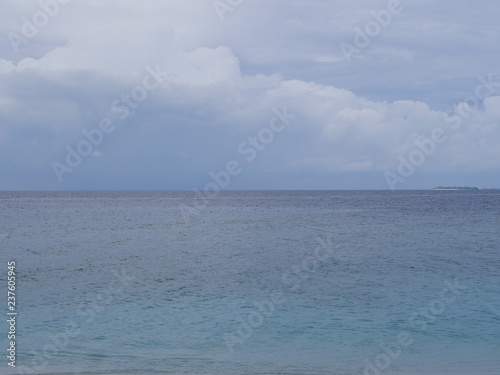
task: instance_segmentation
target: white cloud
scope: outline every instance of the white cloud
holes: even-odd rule
[[[261,158],[274,157],[273,165],[262,169],[285,172],[296,167],[321,173],[381,172],[397,167],[398,157],[413,151],[417,137],[429,137],[435,128],[447,129],[448,141],[421,167],[420,171],[472,172],[480,170],[496,173],[500,168],[499,148],[500,130],[498,123],[500,96],[486,98],[481,108],[474,109],[459,130],[453,131],[443,119],[445,109],[452,103],[474,93],[477,75],[493,72],[496,62],[489,58],[498,26],[486,15],[481,19],[474,12],[468,20],[475,25],[472,29],[462,24],[467,6],[451,16],[445,6],[437,14],[429,1],[410,5],[363,54],[363,61],[347,64],[339,58],[338,43],[352,37],[352,28],[369,20],[373,2],[362,1],[355,4],[326,1],[256,2],[246,3],[220,22],[209,2],[161,1],[74,1],[66,6],[25,48],[23,57],[12,58],[9,46],[0,44],[0,73],[3,85],[0,89],[0,142],[4,150],[2,159],[14,155],[28,171],[35,154],[49,166],[54,159],[63,157],[66,145],[78,142],[82,130],[95,127],[104,116],[109,116],[111,103],[140,83],[146,67],[159,65],[175,78],[150,93],[108,139],[105,151],[95,151],[98,160],[112,160],[113,149],[148,150],[162,138],[174,149],[161,151],[163,156],[182,160],[186,169],[204,175],[207,167],[199,161],[216,164],[223,161],[244,138],[267,125],[273,109],[285,106],[299,117],[294,124],[277,138]],[[17,19],[35,10],[10,1],[5,6]],[[474,54],[466,50],[480,39],[487,56],[473,65]],[[454,50],[445,43],[464,35],[463,50]],[[112,163],[117,175],[124,172],[123,162],[117,160]],[[458,85],[445,89],[453,95],[438,99],[447,83]],[[419,25],[418,34],[408,29],[408,25]],[[52,45],[47,40],[60,41]]]

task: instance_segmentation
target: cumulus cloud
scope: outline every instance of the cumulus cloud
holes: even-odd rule
[[[304,1],[243,3],[221,22],[209,1],[151,1],[140,4],[134,1],[73,1],[63,5],[51,20],[15,54],[6,35],[11,32],[20,34],[24,18],[29,20],[41,9],[38,2],[23,4],[8,0],[3,5],[10,17],[0,45],[0,148],[2,188],[123,188],[192,189],[205,181],[209,172],[223,167],[228,160],[239,158],[238,145],[268,125],[275,109],[285,108],[297,118],[258,154],[233,187],[339,188],[342,176],[356,174],[365,188],[386,188],[383,172],[396,172],[402,158],[409,158],[421,142],[440,128],[446,137],[418,168],[419,173],[428,174],[430,184],[436,173],[483,173],[481,181],[490,182],[500,169],[499,146],[500,79],[494,73],[494,60],[484,59],[476,66],[466,46],[490,55],[497,26],[488,13],[473,11],[465,24],[469,4],[464,2],[450,14],[451,0],[438,6],[433,2],[410,3],[400,0],[405,9],[363,52],[364,57],[347,64],[337,45],[354,37],[353,28],[372,19],[369,12],[384,9],[387,4],[359,1],[356,7],[345,2],[318,1],[309,4]],[[112,121],[114,128],[90,154],[60,185],[51,166],[55,160],[64,164],[68,146],[75,149],[84,136],[81,131],[97,129],[104,118]],[[155,89],[141,89],[148,69],[159,68],[166,78]],[[452,39],[457,35],[465,36],[459,51]],[[125,108],[128,114],[121,119],[116,108]],[[409,178],[401,187],[415,187]],[[481,84],[480,97],[475,93]],[[450,51],[456,60],[447,57]]]

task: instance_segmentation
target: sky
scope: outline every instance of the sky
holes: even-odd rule
[[[459,0],[128,0],[2,0],[0,4],[0,190],[190,190],[207,191],[252,189],[427,189],[437,186],[500,187],[500,86],[499,53],[500,31],[498,2]]]

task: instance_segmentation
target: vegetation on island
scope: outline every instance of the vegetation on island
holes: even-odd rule
[[[478,190],[478,188],[476,187],[470,187],[466,186],[458,187],[460,186],[444,187],[440,187],[442,186],[433,188],[433,190]]]

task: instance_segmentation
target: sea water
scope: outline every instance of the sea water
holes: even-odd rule
[[[32,373],[217,374],[327,374],[331,375],[426,374],[499,374],[500,362],[500,191],[290,191],[256,192],[238,191],[199,196],[189,192],[0,192],[0,263],[2,279],[1,304],[4,316],[0,325],[2,352],[8,353],[6,262],[15,260],[17,284],[16,368],[9,367],[6,354],[0,360],[0,374]]]

